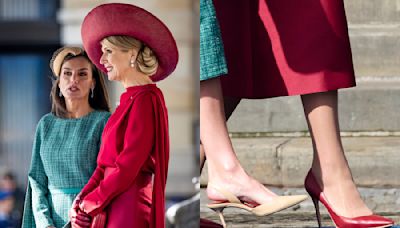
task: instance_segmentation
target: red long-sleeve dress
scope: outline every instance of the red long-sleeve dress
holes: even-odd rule
[[[128,228],[133,227],[140,227],[165,228],[164,219],[165,189],[168,166],[169,152],[168,120],[166,108],[161,90],[157,88],[155,84],[130,87],[120,96],[120,104],[111,116],[104,129],[102,136],[102,142],[97,162],[97,168],[87,184],[82,191],[84,211],[93,216],[104,210],[107,212],[107,228],[120,227]]]

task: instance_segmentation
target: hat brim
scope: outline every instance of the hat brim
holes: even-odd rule
[[[91,10],[85,18],[82,25],[81,32],[83,45],[89,57],[94,64],[105,73],[107,72],[103,65],[99,63],[102,54],[101,47],[101,41],[108,36],[121,35],[130,36],[139,40],[151,48],[157,57],[159,64],[158,68],[155,74],[151,76],[153,81],[160,81],[172,73],[176,67],[178,60],[178,52],[175,40],[171,33],[165,24],[151,13],[139,7],[133,5],[120,3],[102,4]]]

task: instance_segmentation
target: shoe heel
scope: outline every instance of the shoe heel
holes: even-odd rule
[[[222,208],[215,208],[211,209],[213,210],[218,214],[223,227],[224,228],[226,228],[227,227],[225,221],[223,214],[224,207],[220,207]]]
[[[315,208],[316,214],[317,219],[319,228],[321,228],[322,227],[321,222],[321,220],[319,208],[319,200],[316,198],[312,197],[312,200]]]

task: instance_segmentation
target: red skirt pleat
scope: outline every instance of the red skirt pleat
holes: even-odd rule
[[[107,228],[122,228],[120,227],[128,228],[149,227],[151,209],[152,199],[152,177],[150,173],[141,172],[137,177],[129,189],[125,191],[114,199],[106,209],[107,213]]]

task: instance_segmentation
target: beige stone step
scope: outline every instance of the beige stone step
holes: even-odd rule
[[[380,1],[372,0],[345,0],[344,2],[345,6],[347,19],[350,24],[383,24],[400,22],[400,0],[378,0]]]
[[[290,187],[302,187],[304,179],[311,165],[312,155],[312,147],[310,138],[296,137],[291,138],[287,137],[270,137],[268,138],[235,138],[232,140],[239,160],[247,172],[262,183],[268,185]],[[343,143],[348,161],[352,171],[355,182],[360,186],[369,187],[391,187],[400,188],[400,137],[343,137]],[[201,182],[203,185],[207,183],[208,178],[207,173],[207,167],[202,171]]]
[[[348,89],[339,90],[339,118],[342,131],[356,132],[375,131],[384,131],[393,132],[400,131],[400,120],[398,122],[400,110],[400,77],[380,79],[372,78],[359,79],[357,87]],[[229,132],[252,133],[277,132],[300,132],[308,131],[304,115],[302,104],[299,96],[294,96],[290,97],[282,97],[270,99],[258,100],[243,100],[239,105],[228,122]]]

